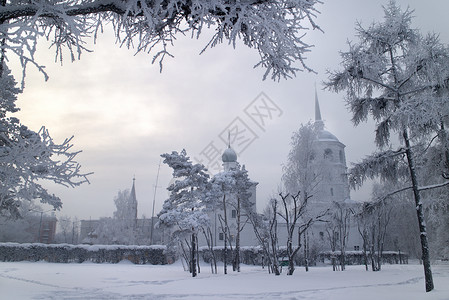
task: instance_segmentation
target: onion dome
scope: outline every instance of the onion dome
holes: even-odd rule
[[[237,162],[237,155],[235,151],[231,148],[229,147],[223,152],[222,156],[222,160],[224,163],[229,162]]]

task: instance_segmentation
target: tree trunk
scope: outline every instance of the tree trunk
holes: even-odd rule
[[[206,227],[208,228],[206,229],[203,228],[203,233],[205,237],[211,256],[211,262],[210,260],[211,270],[212,274],[217,274],[217,266],[215,253],[213,247],[214,249],[214,244],[213,235],[211,230],[210,227]]]
[[[241,198],[237,197],[237,231],[236,235],[235,254],[235,264],[237,272],[240,272],[240,233],[241,229],[240,222],[241,217],[240,208],[240,199]]]
[[[288,270],[287,275],[293,275],[295,269],[294,262],[294,257],[293,242],[291,238],[291,235],[289,235],[287,242],[287,246],[288,264]]]
[[[308,252],[309,249],[307,248],[309,247],[308,234],[306,230],[304,233],[304,256],[305,262],[304,260],[305,266],[305,271],[308,272],[309,270]]]
[[[370,251],[371,263],[372,271],[377,271],[377,267],[375,261],[375,248],[374,241],[375,233],[375,229],[374,225],[372,225],[371,232],[371,236]]]
[[[226,203],[226,197],[224,194],[223,199],[223,203],[224,221],[224,227],[223,231],[224,239],[224,250],[223,254],[224,270],[224,274],[227,274],[227,251],[228,233],[227,212]]]
[[[364,262],[366,271],[370,270],[369,269],[368,264],[367,245],[367,238],[369,237],[365,236],[363,239],[363,246]]]
[[[413,155],[409,139],[407,130],[403,129],[403,136],[406,148],[406,155],[412,183],[412,187],[415,200],[416,209],[420,232],[421,245],[423,265],[424,267],[425,283],[426,293],[434,289],[434,285],[430,262],[430,257],[427,236],[425,220],[424,219],[423,208],[418,187],[418,182]]]
[[[197,276],[196,265],[196,257],[195,253],[197,248],[196,245],[196,239],[195,234],[193,231],[191,238],[191,263],[192,277],[196,277]]]

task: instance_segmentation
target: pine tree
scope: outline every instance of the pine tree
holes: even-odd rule
[[[182,235],[189,234],[191,243],[190,248],[190,268],[193,278],[197,275],[196,267],[197,247],[197,233],[200,228],[209,226],[210,221],[207,212],[210,210],[208,192],[208,184],[209,176],[205,167],[201,164],[193,164],[184,149],[179,153],[174,151],[170,154],[166,153],[161,155],[164,159],[163,163],[167,164],[173,171],[174,182],[167,188],[170,193],[170,197],[164,201],[163,207],[158,216],[161,224],[173,228],[175,235]]]

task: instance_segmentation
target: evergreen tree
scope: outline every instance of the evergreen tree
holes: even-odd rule
[[[167,188],[170,193],[170,197],[164,201],[163,207],[158,216],[161,224],[173,228],[175,237],[177,235],[179,240],[182,244],[182,235],[191,234],[190,257],[190,270],[194,278],[196,276],[197,238],[197,233],[200,228],[209,226],[210,221],[207,213],[210,209],[208,191],[208,184],[209,176],[205,167],[201,164],[193,164],[184,149],[180,153],[174,151],[170,154],[166,153],[161,155],[164,159],[163,163],[167,164],[173,171],[174,182]]]

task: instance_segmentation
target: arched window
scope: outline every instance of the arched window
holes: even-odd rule
[[[330,188],[330,192],[331,196],[334,196],[334,193],[333,188]]]
[[[339,158],[341,163],[344,163],[344,155],[343,150],[339,150]]]
[[[327,159],[332,160],[333,156],[333,153],[331,149],[328,148],[324,150],[324,159]]]

